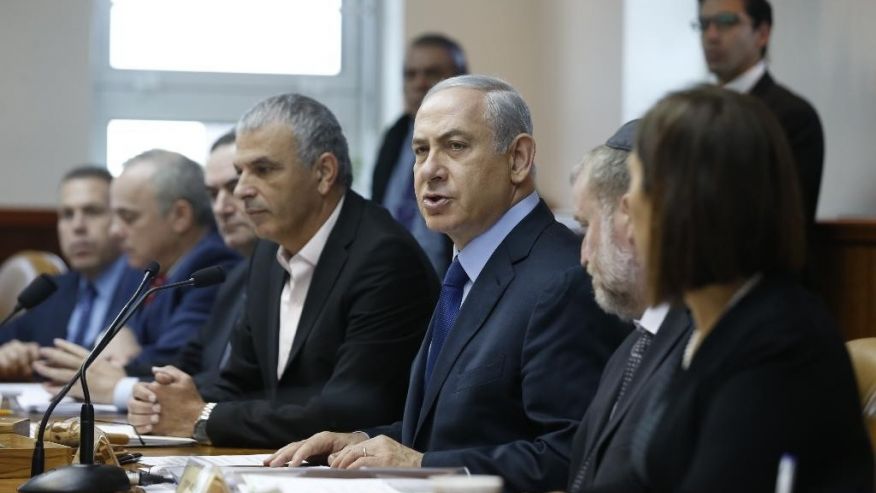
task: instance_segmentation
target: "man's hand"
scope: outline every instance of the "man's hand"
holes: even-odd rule
[[[134,388],[132,398],[129,404],[129,421],[141,433],[153,433],[163,435],[190,437],[196,423],[205,404],[190,376],[184,372],[172,366],[153,367],[154,382],[137,384]]]
[[[103,352],[101,356],[110,361],[118,366],[123,367],[140,353],[142,349],[130,327],[124,326],[109,343]]]
[[[405,446],[384,435],[376,437],[362,442],[349,445],[339,452],[330,455],[328,459],[329,465],[334,468],[387,467],[409,467],[416,468],[421,467],[423,454]]]
[[[54,394],[73,377],[88,355],[89,350],[81,346],[62,339],[54,339],[55,347],[44,347],[39,350],[39,355],[43,358],[33,363],[33,370],[48,380],[45,386],[48,391]],[[91,365],[87,373],[87,379],[92,401],[98,403],[112,403],[114,387],[126,374],[123,368],[99,357]],[[83,395],[81,386],[78,382],[70,391],[69,395],[81,399]]]
[[[264,466],[277,467],[288,465],[293,467],[298,466],[305,460],[314,457],[324,458],[329,455],[340,451],[347,447],[367,440],[367,436],[363,433],[346,433],[320,432],[303,441],[293,442],[281,448],[264,461]]]
[[[24,342],[14,339],[0,346],[0,380],[13,381],[32,380],[32,372],[31,365],[39,356],[39,344],[30,342]]]
[[[153,425],[159,422],[161,406],[158,402],[158,397],[148,386],[147,382],[137,382],[132,389],[132,395],[128,402],[128,422],[141,434],[152,433]]]

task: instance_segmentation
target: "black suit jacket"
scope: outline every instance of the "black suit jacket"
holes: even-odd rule
[[[371,434],[385,434],[423,453],[423,466],[464,466],[474,473],[503,475],[506,491],[545,491],[564,487],[568,473],[568,461],[573,434],[597,387],[603,366],[626,333],[618,319],[607,315],[596,306],[588,276],[578,264],[579,238],[557,222],[543,201],[499,245],[472,286],[436,362],[428,389],[424,388],[423,375],[430,335],[425,339],[413,365],[403,421],[390,426],[366,430]]]
[[[873,492],[873,456],[863,422],[853,370],[838,330],[818,299],[783,277],[766,277],[724,314],[700,346],[688,370],[676,371],[654,409],[655,425],[639,439],[642,460],[635,465],[654,492],[774,492],[779,459],[787,452],[797,457],[795,492]]]
[[[438,281],[428,261],[411,236],[382,209],[372,204],[350,191],[314,271],[283,378],[277,378],[280,296],[288,275],[276,260],[277,245],[261,241],[252,257],[244,318],[234,330],[231,357],[217,384],[203,393],[206,400],[219,401],[207,423],[207,434],[216,445],[275,448],[326,429],[352,431],[396,419],[401,415],[411,362],[421,341],[437,297]]]
[[[385,196],[387,186],[398,160],[402,147],[412,143],[404,141],[409,127],[412,122],[412,116],[404,114],[387,130],[384,136],[374,167],[371,187],[372,187],[371,199],[377,203],[382,204]]]
[[[404,114],[386,131],[373,169],[371,200],[383,206],[389,183],[398,161],[401,150],[404,146],[410,146],[411,142],[406,140],[408,129],[413,119],[410,115]],[[443,271],[449,263],[452,256],[452,242],[447,237],[441,251],[445,260],[438,270]]]
[[[218,292],[207,322],[200,327],[196,335],[184,346],[177,362],[177,367],[189,374],[192,375],[199,389],[209,388],[218,378],[222,362],[229,344],[232,330],[241,317],[244,305],[246,281],[249,270],[249,262],[240,262],[229,271]]]
[[[760,99],[773,111],[786,134],[792,152],[797,164],[797,170],[805,217],[809,224],[814,224],[823,168],[824,152],[824,139],[822,126],[817,112],[808,102],[781,85],[777,84],[767,71],[751,90],[751,95]]]
[[[633,472],[630,453],[634,431],[648,410],[652,389],[652,377],[661,372],[673,372],[680,364],[683,349],[691,330],[691,321],[685,308],[674,308],[669,311],[654,338],[625,394],[612,416],[611,412],[621,385],[630,352],[638,337],[638,333],[632,332],[614,354],[605,369],[596,396],[583,419],[574,439],[568,490],[572,493],[603,491],[614,491],[632,493],[647,491]],[[586,462],[586,471],[579,485],[574,485],[577,475]]]

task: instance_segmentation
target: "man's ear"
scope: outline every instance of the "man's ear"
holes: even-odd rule
[[[181,234],[187,231],[193,227],[195,223],[194,212],[192,205],[187,200],[181,199],[177,199],[171,206],[166,215],[170,222],[172,230],[176,233]]]
[[[615,213],[618,221],[623,225],[623,230],[625,235],[630,242],[633,243],[633,231],[629,211],[629,194],[625,193],[621,198],[619,205]]]
[[[339,177],[339,163],[335,155],[329,152],[323,152],[317,159],[313,167],[313,171],[317,178],[318,182],[317,189],[321,195],[326,195],[333,188]]]
[[[758,46],[762,49],[768,45],[769,40],[771,32],[771,26],[766,22],[762,22],[758,27],[754,28],[754,31],[757,36],[758,42]]]
[[[530,135],[524,133],[517,136],[512,143],[509,149],[510,169],[511,182],[518,185],[525,181],[531,174],[533,170],[533,165],[536,146],[534,138]]]

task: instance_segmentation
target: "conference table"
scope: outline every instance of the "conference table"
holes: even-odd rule
[[[148,464],[148,457],[167,456],[202,456],[225,455],[246,455],[271,453],[275,450],[239,448],[217,447],[196,444],[179,446],[135,447],[128,447],[127,450],[131,452],[138,452],[144,454],[138,464]],[[0,479],[0,493],[16,493],[18,487],[28,480],[25,478],[16,478],[14,479]],[[126,416],[119,416],[105,419],[109,421],[119,422],[126,420]],[[42,415],[30,415],[32,422],[38,422]],[[135,471],[139,465],[135,463],[125,467]],[[100,417],[96,420],[101,421]]]

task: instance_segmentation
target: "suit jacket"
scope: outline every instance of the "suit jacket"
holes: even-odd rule
[[[204,392],[204,399],[218,402],[207,424],[207,434],[215,445],[275,448],[326,429],[352,431],[396,419],[401,415],[411,361],[418,348],[437,297],[438,281],[426,257],[411,236],[383,209],[349,191],[313,274],[287,364],[281,378],[277,378],[280,294],[289,276],[276,260],[277,244],[261,242],[252,256],[245,312],[242,322],[233,331],[231,357],[217,384]]]
[[[625,394],[619,402],[613,416],[611,412],[621,385],[630,352],[638,337],[636,332],[631,333],[614,354],[606,367],[596,394],[579,427],[574,440],[568,490],[572,493],[608,490],[630,493],[647,491],[635,475],[631,463],[630,451],[634,432],[648,410],[653,388],[652,377],[659,372],[673,372],[680,364],[682,352],[691,330],[691,320],[684,308],[673,308],[668,313],[654,338]],[[583,480],[577,487],[573,487],[580,470],[587,463]]]
[[[197,334],[184,346],[177,362],[177,368],[193,376],[198,388],[207,388],[217,379],[227,350],[229,346],[232,329],[240,319],[243,312],[246,282],[249,270],[248,262],[240,262],[226,274],[226,279],[219,288],[213,307],[206,322],[198,330]]]
[[[408,129],[413,119],[410,115],[404,114],[387,130],[378,153],[373,172],[371,200],[383,206],[389,183],[397,165],[401,149],[405,146],[410,146],[411,142],[406,140]],[[449,263],[452,256],[452,242],[447,237],[441,251],[444,261],[435,267],[440,271],[444,271]]]
[[[386,131],[375,163],[372,180],[372,188],[371,199],[377,203],[382,204],[386,191],[389,182],[398,160],[402,146],[411,144],[405,141],[409,126],[413,120],[410,115],[404,114]]]
[[[577,264],[580,239],[556,221],[543,201],[499,245],[472,286],[436,361],[429,387],[424,389],[423,376],[430,338],[428,334],[413,365],[403,421],[396,424],[367,431],[372,435],[385,434],[425,454],[422,466],[465,466],[473,473],[502,475],[506,491],[545,491],[565,487],[572,439],[576,428],[594,394],[605,363],[626,334],[617,318],[608,316],[597,307],[587,273]]]
[[[773,111],[786,134],[793,155],[796,161],[798,177],[803,203],[804,216],[809,224],[814,224],[823,168],[824,150],[824,139],[822,126],[817,112],[808,102],[774,81],[767,71],[751,90],[751,95],[760,99]]]
[[[688,369],[676,371],[654,409],[655,425],[640,438],[642,462],[635,465],[653,492],[774,492],[779,458],[788,452],[797,458],[795,492],[873,492],[873,455],[864,426],[853,370],[838,330],[818,299],[785,278],[767,276],[725,313],[702,342]]]
[[[126,373],[131,376],[151,376],[151,367],[174,363],[183,346],[196,334],[198,329],[206,322],[219,289],[219,285],[198,288],[190,287],[177,288],[157,293],[154,299],[142,308],[129,323],[143,351],[126,366]],[[223,266],[227,270],[231,269],[241,258],[237,253],[227,247],[217,232],[211,228],[194,247],[176,262],[166,280],[168,284],[189,279],[191,274],[200,269],[215,265]]]
[[[81,276],[78,272],[70,271],[53,277],[59,289],[41,304],[13,319],[0,333],[0,344],[14,339],[37,343],[41,346],[53,346],[55,338],[66,339],[69,319],[76,305],[78,294],[78,288]],[[120,277],[107,310],[103,326],[106,327],[112,321],[135,290],[143,276],[141,272],[125,266],[125,270]]]

